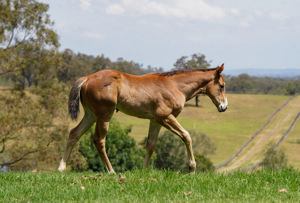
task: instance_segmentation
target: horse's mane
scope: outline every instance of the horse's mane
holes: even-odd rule
[[[185,73],[199,71],[205,72],[213,70],[215,70],[218,68],[212,68],[208,69],[189,69],[175,70],[163,72],[158,72],[153,74],[164,76],[172,76],[176,74]]]

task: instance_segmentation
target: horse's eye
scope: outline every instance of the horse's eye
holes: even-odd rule
[[[220,88],[223,89],[224,87],[225,86],[220,84]]]

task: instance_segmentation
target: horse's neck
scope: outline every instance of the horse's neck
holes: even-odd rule
[[[199,71],[192,71],[182,74],[174,75],[174,77],[172,78],[176,85],[179,91],[180,90],[185,96],[187,101],[188,100],[192,98],[201,92],[212,79],[213,79],[212,74],[210,71],[205,72]]]

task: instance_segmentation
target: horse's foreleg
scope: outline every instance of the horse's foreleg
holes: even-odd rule
[[[188,158],[189,160],[189,166],[190,172],[195,172],[196,166],[195,158],[194,157],[192,147],[192,141],[190,135],[179,123],[173,115],[169,115],[169,116],[161,121],[161,124],[168,129],[177,135],[182,139],[186,146]]]
[[[108,173],[115,173],[110,162],[106,153],[105,146],[105,142],[106,136],[109,126],[109,122],[104,122],[100,120],[97,120],[96,125],[95,134],[93,138],[93,141],[96,147],[102,161]]]
[[[79,124],[74,128],[70,131],[69,137],[67,143],[63,156],[58,169],[61,172],[66,170],[66,163],[68,160],[71,152],[74,146],[80,138],[92,125],[95,121],[95,118],[93,114],[89,112],[85,112],[85,114],[83,118]]]
[[[150,161],[150,159],[153,153],[157,140],[158,135],[161,128],[161,125],[159,124],[154,120],[150,120],[150,122],[148,136],[146,147],[146,155],[143,168],[148,168]]]

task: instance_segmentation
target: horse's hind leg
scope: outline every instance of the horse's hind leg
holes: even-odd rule
[[[115,173],[110,162],[106,153],[105,146],[105,142],[106,136],[109,126],[109,121],[104,121],[100,119],[98,119],[96,123],[95,136],[94,134],[93,140],[101,159],[108,173]]]
[[[74,128],[70,131],[69,137],[67,143],[66,148],[59,166],[58,170],[61,171],[61,172],[66,170],[66,163],[68,160],[71,152],[74,146],[83,134],[92,126],[95,121],[95,117],[93,113],[92,114],[89,110],[85,110],[85,114],[83,118],[79,124]]]
[[[161,125],[159,124],[154,120],[150,120],[150,122],[148,136],[146,147],[146,155],[143,168],[148,168],[150,161],[150,159],[153,153],[157,140],[158,135],[161,128]]]

